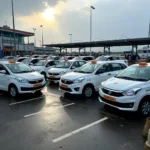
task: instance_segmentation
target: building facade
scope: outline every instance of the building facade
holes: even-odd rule
[[[16,50],[16,54],[19,55],[23,56],[25,54],[30,54],[34,53],[34,43],[30,43],[29,40],[30,37],[34,36],[34,33],[18,30],[14,30],[7,26],[2,26],[4,27],[0,27],[0,51],[2,56],[4,56],[13,55],[14,50]],[[25,38],[29,39],[27,41],[29,42],[25,43]],[[14,31],[15,33],[15,40],[14,39]],[[15,42],[15,43],[14,45],[14,40]]]

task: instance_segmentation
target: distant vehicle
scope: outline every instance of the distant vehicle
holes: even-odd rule
[[[138,55],[141,59],[145,59],[149,57],[150,57],[150,48],[148,49],[149,48],[145,49],[142,49],[138,50]]]
[[[0,90],[8,91],[11,96],[13,97],[17,97],[19,95],[17,94],[22,94],[33,93],[41,91],[45,86],[46,84],[45,80],[43,76],[37,72],[35,72],[28,66],[22,63],[16,62],[14,61],[16,60],[11,60],[7,61],[1,61],[0,64]]]
[[[71,59],[75,58],[75,56],[64,56],[60,58],[60,61],[67,60],[73,60]]]
[[[62,76],[60,82],[60,90],[72,94],[80,95],[81,93],[85,98],[89,98],[93,95],[94,91],[98,91],[100,86],[100,83],[111,77],[115,76],[116,75],[122,70],[126,68],[127,66],[125,63],[108,61],[108,62],[105,61],[101,62],[94,60],[92,60],[92,61],[88,63],[77,69],[73,72],[68,73]]]
[[[20,55],[15,56],[18,58],[20,58]]]
[[[50,82],[57,81],[59,81],[62,75],[67,74],[65,73],[71,72],[77,68],[78,68],[84,65],[86,62],[81,60],[82,61],[78,60],[68,60],[64,61],[61,61],[54,67],[49,70],[48,69],[47,77]]]
[[[47,77],[46,76],[49,69],[50,69],[59,63],[59,61],[47,60],[40,60],[32,66],[31,67],[32,69],[38,72],[44,76],[46,80]]]
[[[33,55],[30,57],[34,58],[38,58],[40,56],[38,55]]]
[[[17,62],[21,62],[25,60],[26,59],[30,59],[27,57],[21,57],[17,59]]]
[[[105,55],[107,56],[101,56],[95,59],[98,61],[112,61],[125,62],[128,66],[128,59],[127,61],[124,57],[120,56],[111,56]]]
[[[114,77],[102,82],[99,91],[99,100],[100,102],[105,104],[123,111],[138,111],[144,116],[149,116],[150,114],[150,91],[149,93],[150,85],[150,63],[142,62],[143,63],[136,64],[129,67]]]
[[[5,61],[3,60],[16,60],[16,57],[14,56],[6,56],[1,60]]]
[[[48,55],[42,55],[37,58],[43,58],[44,59],[48,58]]]
[[[94,56],[79,56],[72,59],[75,60],[83,60],[87,62],[95,59]]]
[[[30,55],[26,55],[23,57],[32,57]]]
[[[49,55],[47,59],[52,60],[60,60],[60,57],[58,56],[54,56],[50,55],[50,57]]]

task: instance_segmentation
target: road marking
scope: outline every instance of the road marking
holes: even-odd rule
[[[45,109],[45,111],[41,111],[27,115],[24,116],[25,118],[30,117],[36,115],[37,115],[46,111]],[[57,109],[60,108],[64,108],[75,104],[76,103],[71,103],[69,104],[68,104],[61,106],[56,107]],[[48,110],[50,110],[49,108]]]
[[[46,95],[51,96],[58,97],[58,98],[62,96],[60,95],[58,95],[50,93],[46,93]]]
[[[36,98],[35,98],[23,101],[19,102],[17,102],[9,104],[11,107],[11,105],[15,105],[28,102],[40,99],[46,97],[44,96]]]
[[[109,118],[105,117],[104,118],[94,122],[85,126],[73,131],[62,136],[58,138],[52,140],[52,142],[54,142],[55,143],[60,141],[71,136],[80,132],[91,127],[100,123],[108,119]]]

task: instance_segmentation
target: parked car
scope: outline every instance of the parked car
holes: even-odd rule
[[[98,61],[112,61],[125,62],[128,66],[128,59],[127,61],[124,57],[120,56],[111,56],[105,55],[107,56],[102,55],[104,56],[99,56],[99,57],[95,59]]]
[[[11,96],[13,97],[17,97],[19,95],[17,94],[22,94],[33,93],[41,91],[44,87],[46,83],[46,82],[43,76],[37,72],[35,72],[28,66],[22,63],[16,62],[13,60],[9,60],[11,61],[1,61],[0,64],[0,90],[8,91]]]
[[[52,60],[60,60],[60,57],[58,56],[54,56],[50,55],[47,59]]]
[[[99,87],[100,87],[100,83],[116,75],[122,70],[126,68],[128,66],[124,63],[118,62],[110,62],[112,61],[104,62],[99,62],[95,60],[92,61],[75,70],[74,72],[68,73],[62,76],[60,81],[59,88],[63,91],[72,94],[82,94],[84,97],[89,98],[93,95],[94,91],[98,91]]]
[[[60,61],[67,60],[73,60],[71,59],[75,58],[75,56],[64,56],[60,58]]]
[[[116,76],[108,80],[101,83],[101,86],[99,92],[99,100],[100,102],[123,111],[138,111],[144,116],[148,116],[150,113],[150,63],[139,63],[141,64],[136,64],[129,67],[120,73]]]
[[[69,72],[72,72],[73,70],[82,66],[86,63],[85,61],[71,60],[67,61],[61,61],[54,67],[49,70],[48,69],[47,77],[50,82],[55,81],[59,81],[62,75],[63,75]]]
[[[45,79],[48,77],[46,76],[48,72],[48,70],[55,66],[55,65],[59,63],[59,61],[47,60],[40,60],[32,66],[30,67],[41,74],[45,77]]]
[[[78,56],[73,59],[74,60],[83,60],[87,62],[92,61],[90,60],[94,60],[94,56]]]
[[[6,56],[5,57],[4,56],[2,60],[4,61],[10,60],[14,60],[18,59],[14,56]]]

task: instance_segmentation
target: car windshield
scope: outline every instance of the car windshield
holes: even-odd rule
[[[86,64],[79,68],[74,71],[74,72],[85,73],[92,73],[98,68],[100,64],[95,64],[90,63]]]
[[[6,64],[6,65],[12,73],[17,73],[15,74],[20,73],[26,73],[34,71],[28,66],[24,64],[20,63],[16,63],[14,64]]]
[[[100,61],[106,61],[108,59],[106,57],[102,56],[99,57],[95,60]]]
[[[54,67],[57,68],[70,68],[71,64],[71,62],[60,62]]]
[[[146,81],[150,80],[150,67],[148,66],[149,67],[145,66],[147,67],[143,66],[132,66],[130,67],[129,67],[116,76],[116,78],[126,79],[129,80],[142,81]]]
[[[45,66],[47,62],[44,60],[39,60],[38,62],[33,65],[35,66]]]

